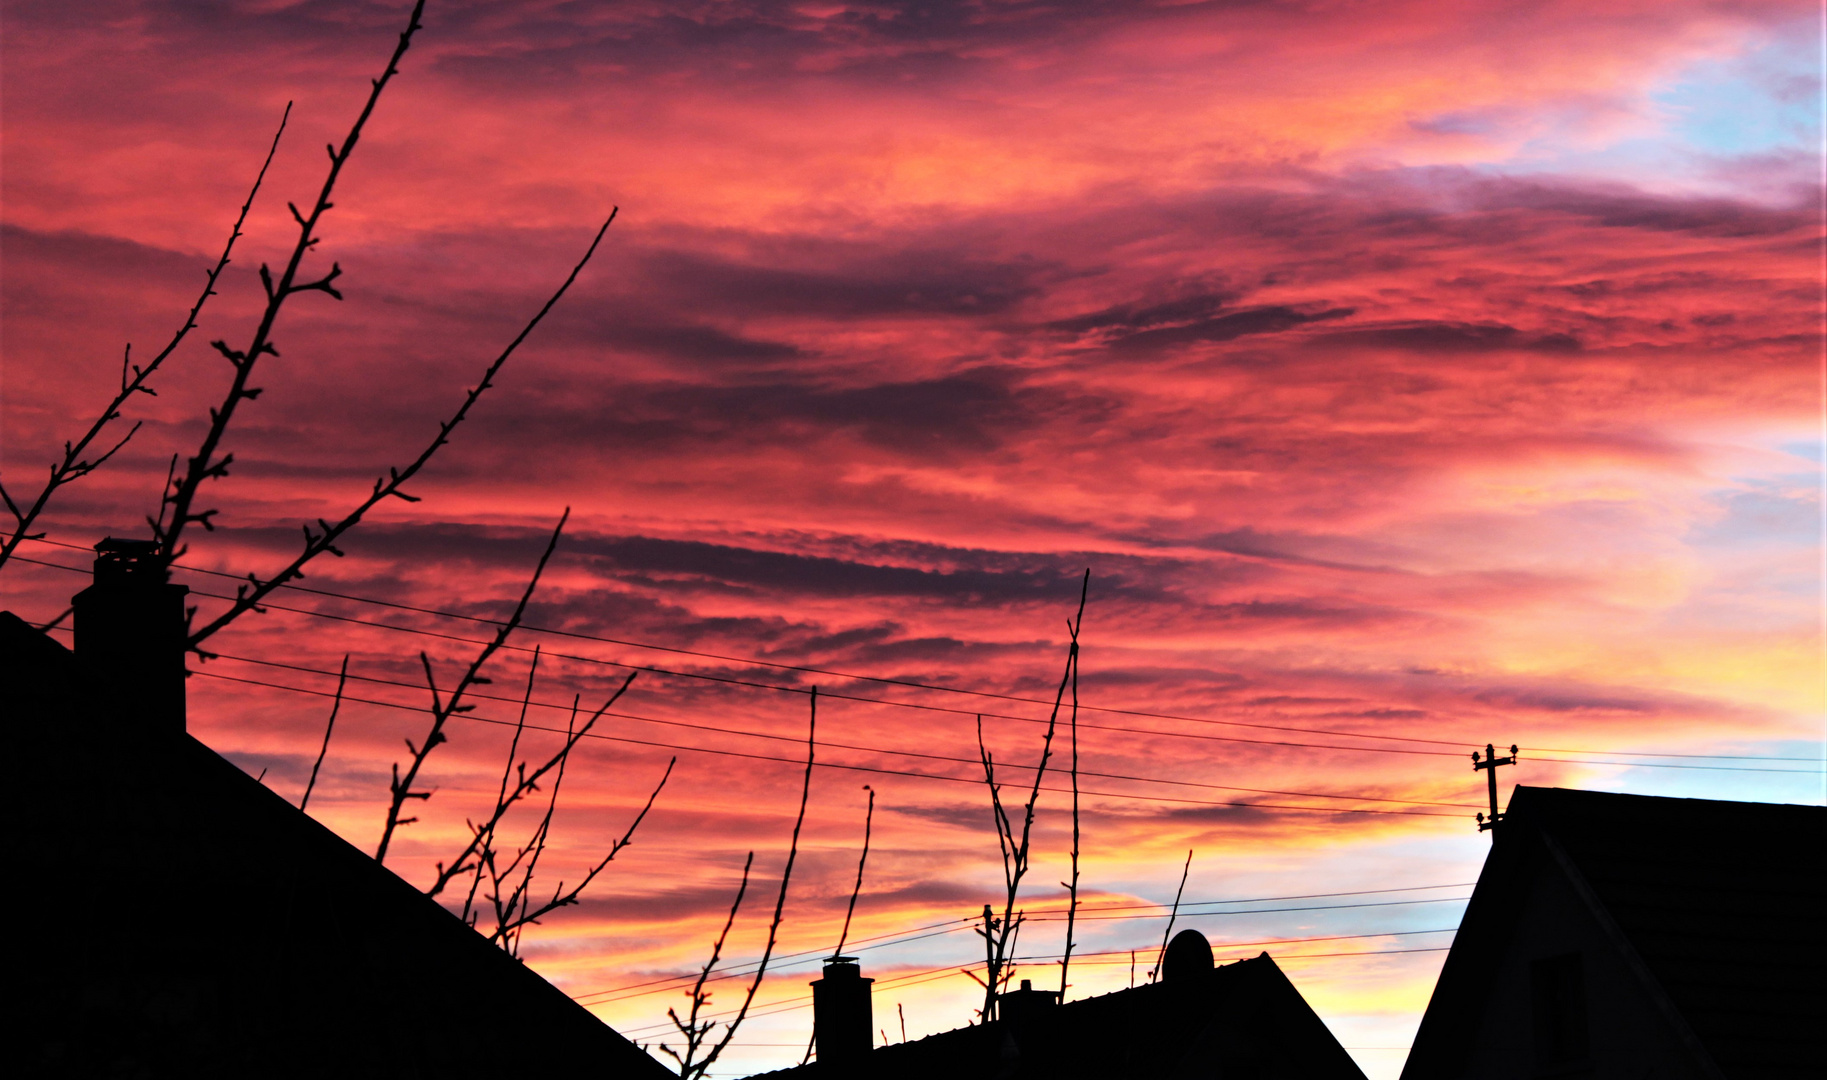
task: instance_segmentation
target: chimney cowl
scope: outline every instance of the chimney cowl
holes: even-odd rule
[[[122,539],[109,537],[96,544],[94,549],[98,554],[92,571],[95,584],[112,585],[163,584],[169,580],[168,568],[155,541]]]

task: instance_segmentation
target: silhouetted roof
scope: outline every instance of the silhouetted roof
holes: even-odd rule
[[[1291,1078],[1361,1080],[1364,1075],[1266,952],[1257,957],[1217,967],[1201,976],[1175,979],[1038,1009],[1026,1021],[995,1021],[875,1049],[853,1075],[890,1080],[921,1078],[1021,1080],[1089,1078],[1266,1075]],[[761,1075],[769,1077],[835,1077],[853,1073],[823,1070],[816,1063]]]
[[[190,736],[135,738],[128,718],[93,717],[79,704],[71,653],[8,613],[0,613],[0,682],[8,697],[6,731],[22,771],[19,813],[9,821],[13,855],[16,922],[29,924],[14,975],[13,1038],[8,1057],[27,1071],[60,1075],[389,1077],[555,1075],[662,1077],[672,1074],[569,998],[408,884]]]
[[[1526,889],[1526,874],[1547,862],[1531,858],[1532,846],[1550,844],[1561,851],[1720,1070],[1730,1078],[1805,1075],[1819,1068],[1827,1049],[1827,866],[1827,807],[1656,797],[1518,786],[1421,1028],[1405,1076],[1447,1074],[1471,1027],[1466,1018],[1479,1004],[1477,988]]]

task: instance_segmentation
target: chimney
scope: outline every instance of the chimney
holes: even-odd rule
[[[814,1036],[820,1065],[826,1067],[862,1066],[875,1045],[871,993],[873,979],[862,978],[855,957],[833,956],[825,960],[822,978],[811,983],[814,999]]]
[[[97,544],[92,585],[73,597],[75,656],[98,720],[125,734],[180,735],[186,731],[185,678],[186,586],[171,584],[156,542],[108,538]]]
[[[1019,990],[999,994],[997,1003],[998,1019],[1013,1025],[1022,1025],[1059,1002],[1058,991],[1033,990],[1031,979],[1021,979]]]

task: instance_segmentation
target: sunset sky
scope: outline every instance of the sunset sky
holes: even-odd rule
[[[811,1027],[807,980],[835,943],[855,872],[868,783],[879,801],[856,927],[881,1029],[914,1037],[966,1024],[981,993],[958,969],[982,954],[964,921],[1001,890],[974,718],[1014,787],[1031,781],[1083,571],[1091,569],[1080,686],[1085,890],[1072,997],[1146,979],[1189,848],[1183,912],[1227,960],[1269,950],[1374,1080],[1396,1076],[1486,848],[1474,747],[1521,745],[1512,783],[1819,804],[1823,797],[1821,23],[1817,4],[1796,2],[1266,3],[433,3],[346,172],[310,266],[341,264],[344,299],[295,297],[225,445],[236,458],[176,575],[212,614],[240,576],[283,566],[308,520],[341,517],[389,467],[412,460],[620,206],[598,254],[402,502],[387,504],[304,583],[223,633],[189,685],[192,732],[290,799],[303,793],[345,653],[352,680],[310,812],[365,850],[380,834],[390,766],[425,729],[421,649],[447,685],[514,601],[565,507],[571,523],[486,700],[426,765],[431,797],[387,863],[422,885],[491,802],[534,645],[544,650],[528,722],[562,731],[574,694],[596,705],[633,665],[648,667],[566,774],[547,889],[606,851],[676,753],[676,772],[638,834],[589,894],[527,935],[529,963],[630,1037],[655,1042],[728,909],[747,852],[757,869],[728,957],[759,956],[796,809],[810,686],[819,687],[819,758],[776,971],[716,1076],[797,1063]],[[245,341],[263,298],[255,269],[290,250],[288,200],[306,204],[407,17],[401,3],[3,3],[4,481],[25,496],[115,389],[124,343],[149,356],[181,325],[290,101],[293,114],[217,299],[123,422],[144,427],[105,469],[65,490],[0,581],[5,606],[41,623],[63,611],[100,537],[144,535],[172,454],[192,454],[230,373],[208,340]],[[1057,987],[1071,799],[1050,767],[1041,798],[1018,975]]]

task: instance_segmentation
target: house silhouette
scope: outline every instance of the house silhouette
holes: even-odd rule
[[[672,1073],[425,895],[184,732],[184,598],[145,543],[104,541],[93,585],[75,599],[74,653],[9,612],[0,613],[0,675],[6,689],[6,725],[23,794],[12,822],[14,906],[24,960],[10,964],[15,997],[9,1071],[15,1075],[155,1077],[448,1077],[580,1074],[610,1078],[659,1078]]]
[[[1162,981],[1061,1004],[1055,992],[1035,990],[1023,979],[1020,989],[999,995],[999,1019],[915,1040],[872,1048],[875,1032],[869,1027],[868,980],[858,979],[848,958],[834,958],[815,987],[815,1035],[820,1059],[800,1067],[762,1074],[770,1078],[834,1078],[980,1080],[1116,1080],[1123,1077],[1174,1080],[1363,1080],[1362,1072],[1268,954],[1215,967],[1210,946],[1196,930],[1178,934],[1166,952]],[[835,979],[851,999],[819,988]]]
[[[1767,1080],[1822,1076],[1827,1063],[1827,807],[1652,797],[1518,786],[1500,826],[1406,1063],[1402,1080],[1562,1077],[1584,1080]]]

